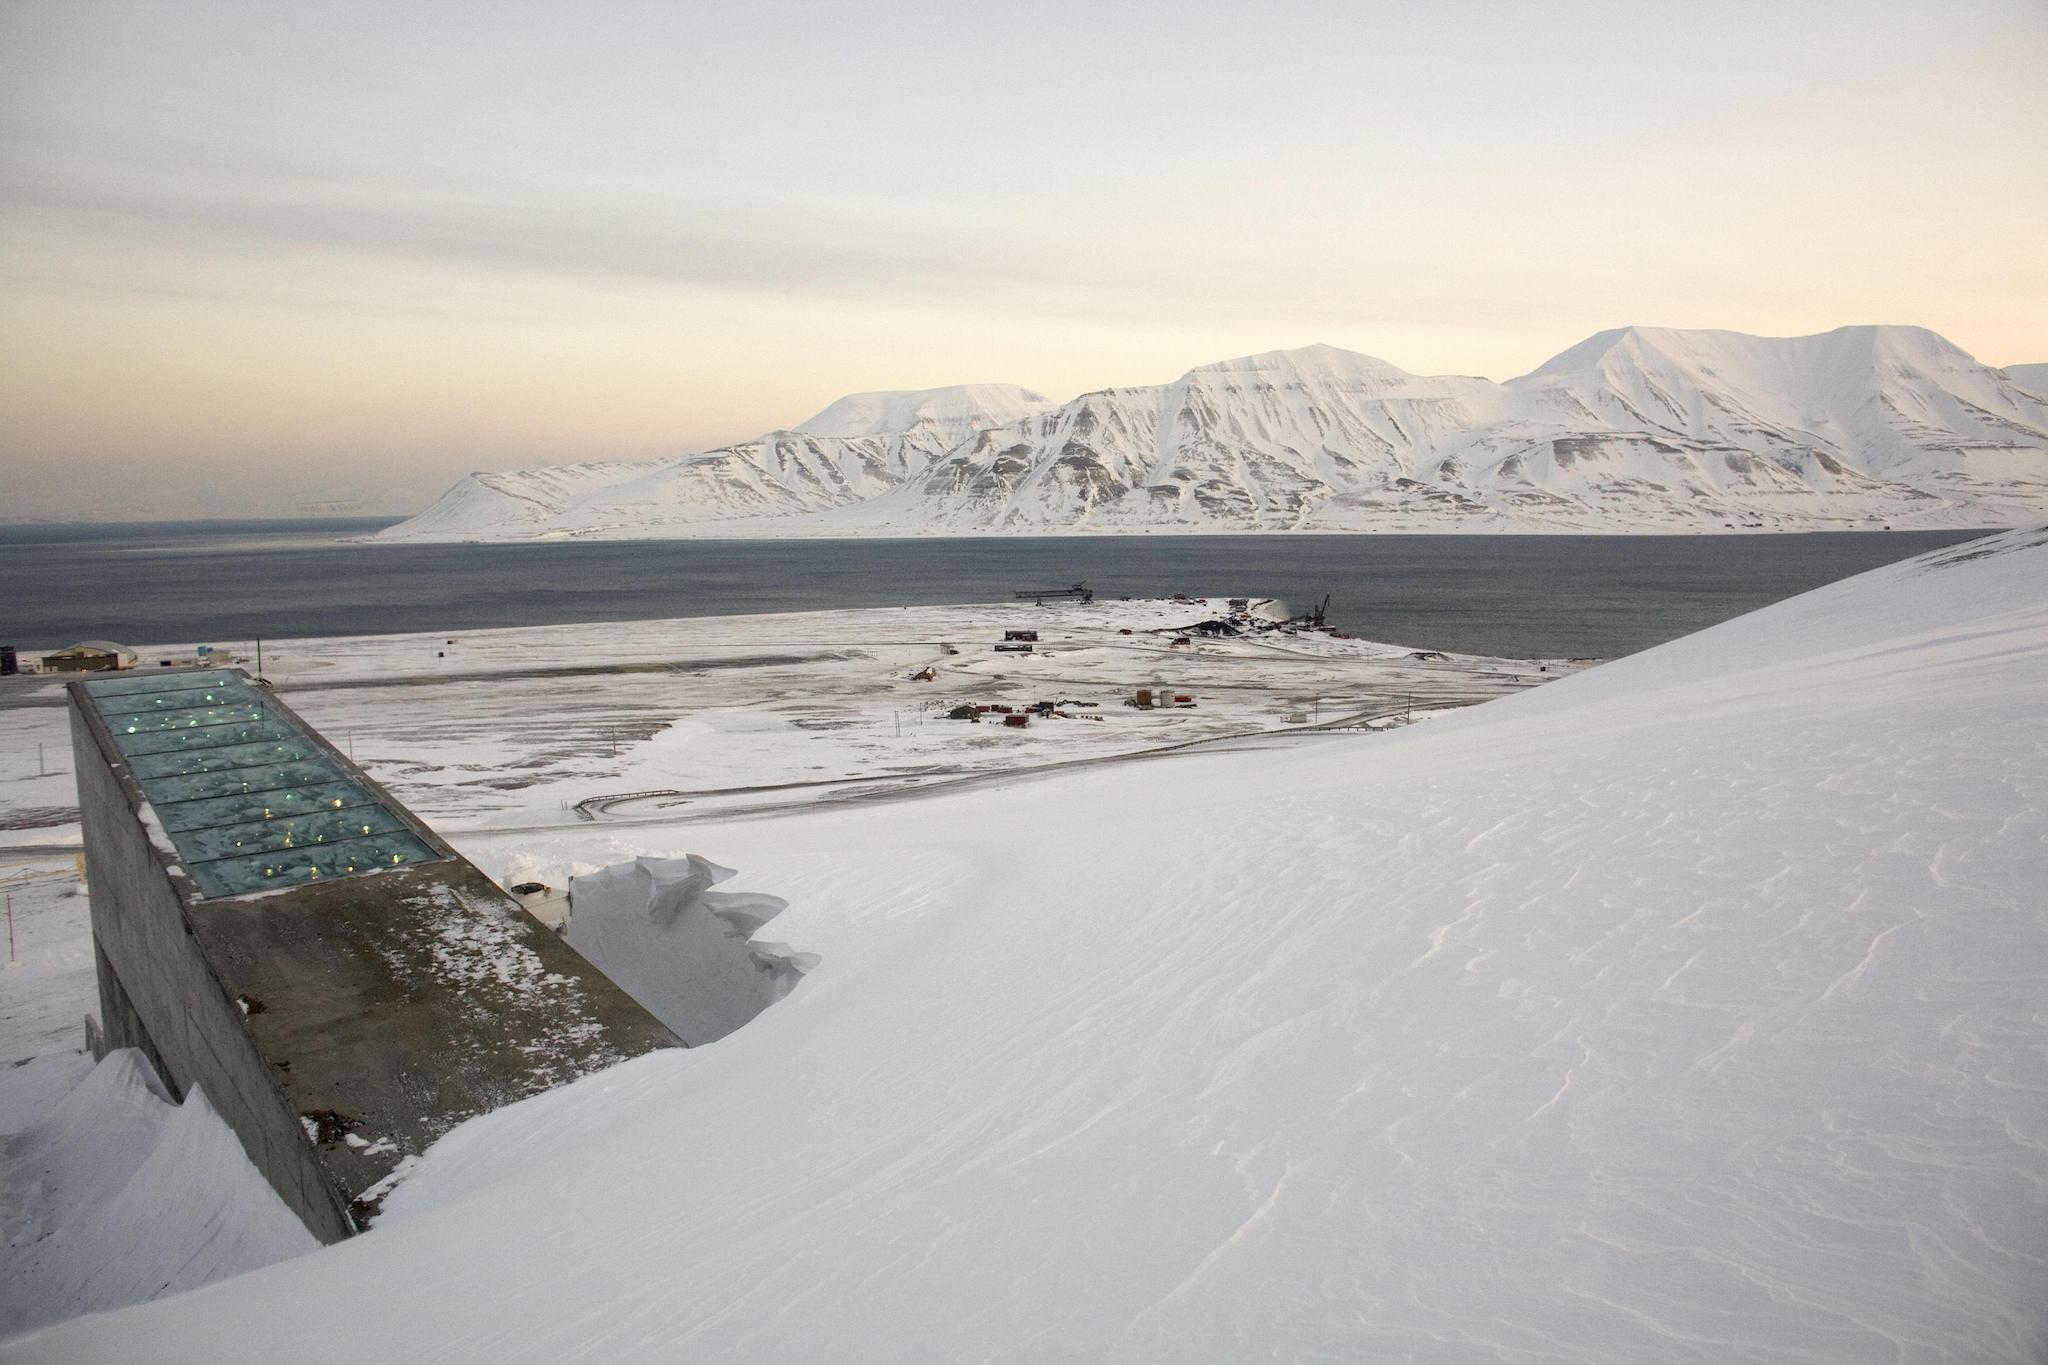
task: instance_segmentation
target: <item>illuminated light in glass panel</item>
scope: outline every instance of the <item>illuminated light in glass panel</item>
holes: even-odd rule
[[[204,897],[228,896],[446,857],[417,836],[400,816],[286,714],[272,707],[265,692],[232,673],[213,670],[183,675],[92,680],[82,685],[110,729],[132,774]]]

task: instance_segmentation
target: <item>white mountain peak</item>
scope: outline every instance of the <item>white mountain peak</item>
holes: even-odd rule
[[[1612,370],[1614,366],[1652,366],[1711,367],[1711,371],[1748,371],[1777,383],[1789,372],[1835,369],[1848,374],[1865,373],[1878,360],[1947,366],[1957,360],[1974,365],[1972,358],[1935,332],[1910,325],[1852,325],[1804,336],[1770,337],[1717,329],[1681,329],[1637,325],[1597,332],[1509,385]]]
[[[844,396],[792,430],[809,435],[844,438],[902,434],[929,427],[960,439],[981,430],[1002,426],[1053,407],[1051,399],[1018,385],[989,383],[956,385],[922,390],[861,392]]]
[[[1469,376],[1417,376],[1384,360],[1322,343],[1198,365],[1170,383],[1092,391],[1059,405],[1019,386],[990,384],[847,395],[799,427],[727,449],[660,462],[473,476],[388,537],[407,539],[519,539],[539,536],[832,535],[926,531],[1533,530],[1608,531],[2000,526],[2048,518],[2048,371],[1991,369],[1924,327],[1860,325],[1797,338],[1636,326],[1599,332],[1505,385]]]
[[[1374,392],[1404,387],[1419,377],[1383,359],[1318,342],[1304,347],[1269,351],[1199,366],[1187,373],[1182,382],[1200,382],[1212,376],[1239,380],[1253,378],[1276,387],[1312,387]]]

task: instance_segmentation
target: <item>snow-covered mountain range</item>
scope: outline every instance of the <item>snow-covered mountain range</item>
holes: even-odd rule
[[[800,426],[719,450],[653,461],[593,463],[468,476],[418,516],[383,533],[390,540],[461,540],[1092,531],[1705,531],[1997,526],[2048,518],[2048,365],[1989,368],[1926,328],[1861,325],[1792,339],[1713,331],[1631,328],[1598,333],[1516,380],[1413,375],[1379,359],[1318,344],[1199,366],[1169,384],[1096,390],[1059,405],[1016,385],[980,385],[846,396]]]

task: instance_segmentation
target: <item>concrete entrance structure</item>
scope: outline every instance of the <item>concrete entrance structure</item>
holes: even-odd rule
[[[196,1084],[235,1130],[254,1163],[318,1237],[337,1241],[362,1227],[393,1170],[459,1122],[644,1052],[682,1044],[667,1028],[422,824],[273,696],[237,670],[212,669],[118,676],[70,684],[72,732],[87,861],[105,1047],[141,1047],[179,1099]]]

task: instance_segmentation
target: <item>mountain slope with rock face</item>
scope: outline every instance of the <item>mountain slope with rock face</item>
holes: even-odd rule
[[[1318,344],[1199,366],[1169,384],[1100,390],[1057,405],[1004,384],[847,396],[791,432],[680,459],[473,475],[387,538],[510,540],[551,536],[792,535],[1173,530],[1612,531],[1793,530],[2007,525],[2048,516],[2048,398],[2028,367],[1985,367],[1935,333],[1915,327],[1850,327],[1812,336],[1774,339],[1731,332],[1630,328],[1598,333],[1516,380],[1413,375],[1383,360]]]
[[[469,475],[418,516],[383,533],[383,538],[409,540],[511,540],[573,537],[626,538],[712,532],[727,522],[789,518],[858,503],[892,489],[983,429],[1050,407],[1050,400],[1014,385],[966,385],[932,390],[853,394],[839,400],[797,428],[769,433],[753,441],[672,459],[589,464]]]

